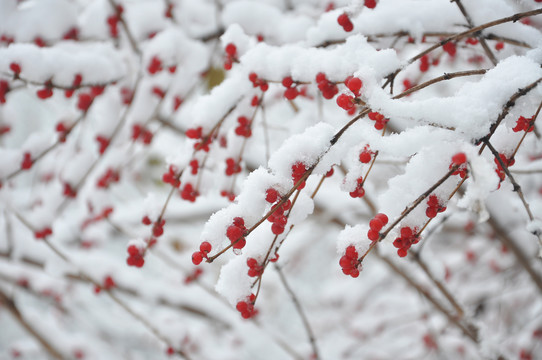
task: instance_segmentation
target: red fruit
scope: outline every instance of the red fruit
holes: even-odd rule
[[[292,85],[293,84],[293,80],[291,76],[287,76],[282,79],[282,85],[287,88],[290,88]]]
[[[443,50],[448,53],[451,57],[454,57],[457,51],[455,43],[451,42],[448,42],[442,46]]]
[[[353,25],[349,17],[346,13],[342,13],[337,19],[337,23],[338,22],[340,26],[342,26],[345,31],[348,32],[352,31],[353,29]]]
[[[413,232],[411,228],[409,227],[404,227],[400,229],[401,236],[404,240],[405,239],[411,238],[413,236]]]
[[[17,75],[21,72],[21,68],[19,64],[14,62],[12,62],[9,67],[10,67],[10,71],[11,70]]]
[[[365,150],[359,155],[359,159],[361,163],[368,163],[371,161],[372,157],[372,155],[370,151]]]
[[[452,158],[452,163],[455,165],[460,165],[466,162],[467,160],[466,154],[462,152],[458,153],[456,153]]]
[[[192,253],[192,261],[194,265],[198,265],[202,262],[203,258],[203,254],[199,251]]]
[[[270,203],[275,203],[277,200],[279,196],[279,195],[278,191],[273,188],[270,188],[266,190],[266,201]]]
[[[152,224],[152,223],[151,219],[147,216],[146,215],[142,218],[142,222],[143,224],[148,226],[148,225]]]
[[[355,77],[353,77],[346,82],[346,86],[357,96],[359,96],[359,92],[363,84],[361,80],[359,78]]]
[[[32,167],[33,163],[33,161],[31,157],[31,154],[27,152],[28,153],[24,153],[23,158],[23,160],[21,164],[21,169],[26,170],[30,169]]]
[[[237,51],[236,46],[232,43],[230,43],[226,45],[225,50],[226,54],[230,56],[230,57],[234,57]]]
[[[253,84],[257,82],[258,78],[258,75],[256,73],[252,72],[249,75],[249,79]]]
[[[409,251],[404,248],[402,248],[397,250],[397,253],[399,257],[406,257],[408,252]]]
[[[502,42],[497,42],[495,45],[495,49],[498,51],[502,50],[504,47],[504,43]]]
[[[384,226],[385,225],[388,223],[388,219],[387,215],[386,215],[382,213],[378,213],[375,217],[375,218],[380,220]]]
[[[274,235],[279,235],[283,233],[285,229],[284,226],[281,225],[277,223],[273,223],[271,227],[271,230]]]
[[[183,102],[182,98],[178,95],[176,95],[173,100],[173,111],[177,111],[180,106]]]
[[[354,106],[353,97],[345,94],[342,94],[337,97],[336,101],[339,106],[345,110],[349,110],[353,108]]]
[[[102,154],[103,154],[109,145],[109,139],[101,135],[96,136],[96,140],[99,144],[99,153]]]
[[[296,87],[292,87],[287,89],[284,91],[284,97],[289,100],[294,100],[299,94],[299,93]]]
[[[79,30],[77,27],[72,27],[63,35],[63,39],[66,40],[78,40]]]
[[[244,231],[243,229],[239,227],[234,225],[230,225],[227,230],[226,234],[229,240],[233,242],[237,240],[243,236]]]
[[[467,44],[474,45],[478,44],[478,40],[475,38],[468,38],[466,41]]]
[[[323,82],[327,82],[327,79],[325,74],[321,72],[319,72],[316,76],[316,82],[319,83]]]
[[[186,136],[191,139],[200,139],[202,136],[202,127],[199,127],[195,129],[192,128],[187,130],[186,132]]]
[[[428,71],[429,67],[429,59],[428,55],[425,55],[420,58],[420,67],[419,67],[421,72],[425,72]]]
[[[438,212],[438,210],[436,208],[430,207],[426,209],[426,216],[429,218],[435,218]]]
[[[152,89],[152,93],[159,97],[159,98],[163,98],[165,97],[165,93],[160,87],[156,86],[155,85]]]
[[[2,104],[6,102],[5,96],[9,91],[10,90],[9,83],[5,80],[0,80],[0,104]]]
[[[147,69],[150,74],[154,74],[163,70],[161,61],[157,56],[153,56],[151,59],[151,60]]]
[[[384,225],[380,219],[376,218],[374,218],[369,222],[369,226],[371,230],[373,230],[377,232],[381,230]]]
[[[370,229],[367,234],[369,240],[373,241],[377,241],[378,240],[380,236],[378,230]]]
[[[366,7],[372,9],[376,7],[376,0],[365,0],[364,4],[365,6]]]
[[[209,242],[205,241],[200,244],[200,250],[203,254],[207,254],[208,253],[212,250],[212,246]]]
[[[79,96],[77,107],[84,112],[88,111],[88,110],[92,103],[94,99],[94,97],[89,94],[84,93],[80,93]]]
[[[50,86],[47,86],[47,83],[46,86],[46,87],[37,91],[36,93],[39,98],[42,99],[46,99],[53,96],[53,92]]]
[[[233,243],[232,246],[235,249],[241,249],[246,245],[246,241],[245,238],[240,238],[240,239]]]

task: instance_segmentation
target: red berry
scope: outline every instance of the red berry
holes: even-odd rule
[[[299,94],[299,93],[296,87],[292,87],[287,89],[284,91],[284,97],[289,100],[294,100]]]
[[[373,230],[377,232],[381,230],[384,225],[379,219],[375,218],[369,222],[369,226],[371,230]]]
[[[359,159],[361,163],[368,163],[371,161],[372,157],[372,155],[370,151],[365,150],[359,155]]]
[[[11,70],[17,75],[21,72],[21,68],[19,64],[14,62],[12,62],[9,67],[10,67],[10,71]]]
[[[163,70],[161,61],[157,56],[153,56],[151,60],[147,69],[150,74],[155,74]]]
[[[346,13],[342,13],[337,19],[337,22],[341,25],[346,32],[349,32],[353,30],[353,25],[349,17]]]
[[[202,262],[203,258],[203,254],[201,252],[197,251],[192,254],[192,261],[194,265],[198,265]]]
[[[225,50],[226,54],[230,56],[230,57],[234,57],[236,54],[237,50],[236,46],[232,43],[230,43],[226,45]]]
[[[378,231],[373,229],[370,229],[367,234],[368,238],[372,241],[376,241],[378,240],[380,236]]]
[[[378,213],[375,217],[375,218],[380,220],[384,226],[385,225],[388,223],[388,218],[385,214],[381,213]]]
[[[497,42],[495,45],[495,49],[498,51],[502,50],[504,47],[504,43],[502,42]]]
[[[366,7],[372,9],[376,7],[376,0],[365,0],[364,4],[365,6]]]
[[[448,42],[442,46],[443,50],[448,53],[451,57],[454,57],[457,51],[455,43],[451,42]]]
[[[150,218],[148,216],[144,216],[142,219],[142,223],[145,225],[150,225],[152,222]]]
[[[406,256],[408,252],[406,249],[402,248],[397,250],[397,255],[398,253],[399,257],[406,257]]]
[[[200,244],[200,251],[204,254],[206,254],[210,252],[212,248],[212,246],[209,242],[205,241]]]
[[[273,188],[270,188],[266,190],[266,201],[270,203],[275,203],[277,200],[279,196],[279,195],[278,191]]]
[[[293,82],[293,81],[292,77],[288,76],[282,79],[282,85],[287,88],[290,88],[292,86]]]
[[[93,101],[94,97],[89,94],[84,93],[80,93],[79,96],[77,107],[84,112],[88,111],[89,107],[90,107]]]
[[[456,153],[452,158],[452,163],[455,165],[460,165],[466,162],[467,160],[466,154],[462,152],[458,153]]]
[[[345,94],[342,94],[337,97],[336,101],[339,106],[345,110],[349,110],[353,108],[354,106],[353,97]]]
[[[24,153],[23,158],[23,160],[21,164],[21,169],[26,170],[30,169],[32,167],[33,163],[33,161],[30,153],[26,152],[28,153]]]
[[[361,80],[359,78],[355,77],[353,77],[346,82],[346,86],[357,96],[359,96],[359,92],[363,84]]]

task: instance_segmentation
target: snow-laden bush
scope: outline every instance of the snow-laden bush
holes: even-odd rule
[[[0,358],[55,359],[292,359],[540,359],[542,336],[542,145],[539,115],[542,104],[542,5],[540,0],[265,0],[166,0],[162,1],[110,0],[0,0]]]

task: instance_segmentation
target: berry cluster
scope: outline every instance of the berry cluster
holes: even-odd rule
[[[226,166],[225,173],[227,176],[231,176],[233,175],[241,172],[242,168],[239,162],[238,164],[232,157],[226,159]]]
[[[252,135],[251,125],[252,123],[247,117],[243,116],[239,116],[237,120],[238,121],[238,125],[235,129],[235,133],[240,136],[248,138]]]
[[[13,62],[11,62],[9,67],[10,69],[14,74],[14,78],[16,79],[18,78],[20,73],[21,73],[21,68],[20,64]]]
[[[292,179],[295,185],[296,184],[297,184],[305,174],[308,169],[307,169],[306,165],[301,162],[297,162],[292,165]],[[304,188],[305,186],[305,181],[304,181],[299,185],[298,189],[300,190]]]
[[[75,90],[75,89],[79,88],[82,82],[82,75],[80,74],[76,74],[73,81],[71,89],[69,89],[65,90],[65,96],[66,98],[70,98],[73,94]]]
[[[6,101],[5,95],[8,93],[10,89],[8,81],[4,80],[0,80],[0,104],[4,104]]]
[[[68,134],[71,130],[71,126],[67,126],[64,122],[60,122],[56,125],[55,129],[59,134],[59,136],[58,141],[62,143],[65,142]]]
[[[196,175],[198,173],[199,167],[199,163],[197,159],[193,159],[189,162],[190,170],[191,168],[191,173],[192,175]]]
[[[380,237],[380,231],[388,222],[388,218],[385,214],[381,213],[378,213],[369,223],[370,230],[368,231],[367,235],[369,239],[370,240],[374,242],[374,241],[378,241]]]
[[[351,192],[348,194],[353,198],[361,198],[364,196],[365,192],[364,188],[363,187],[363,178],[360,176],[356,181],[356,188]]]
[[[272,209],[273,213],[266,219],[272,223],[271,230],[274,235],[279,235],[283,233],[285,229],[288,219],[284,212],[288,211],[291,207],[291,201],[289,200],[279,205],[281,200],[280,195],[274,188],[270,188],[266,190],[266,201],[273,204]]]
[[[248,272],[248,276],[252,277],[256,277],[261,275],[264,271],[264,267],[258,263],[258,261],[254,258],[247,258],[247,259],[246,263],[249,268]]]
[[[94,289],[94,291],[96,294],[100,293],[102,289],[106,290],[110,290],[116,287],[117,286],[114,280],[111,276],[110,277],[109,275],[104,278],[103,283],[102,285],[96,285]]]
[[[340,258],[339,263],[344,274],[352,276],[353,278],[357,278],[359,275],[361,267],[361,263],[358,263],[358,253],[354,245],[349,245],[346,249],[345,254]]]
[[[442,46],[443,50],[451,56],[449,57],[453,57],[455,56],[457,51],[456,44],[453,42],[449,41]]]
[[[134,124],[132,127],[132,138],[134,141],[141,140],[145,145],[149,145],[152,141],[153,137],[153,133],[145,127],[139,124]]]
[[[246,319],[256,316],[258,312],[254,307],[254,303],[256,299],[256,295],[252,294],[247,299],[243,301],[239,301],[236,305],[236,309],[240,312],[242,317]]]
[[[182,199],[192,202],[195,202],[198,196],[199,196],[199,192],[195,189],[191,183],[186,183],[183,188],[180,192],[180,195]]]
[[[345,84],[350,91],[357,97],[361,96],[360,92],[361,88],[362,88],[363,84],[362,80],[356,77],[349,76],[345,81]]]
[[[145,259],[144,261],[144,256],[145,250],[135,245],[130,245],[127,249],[129,256],[126,261],[129,266],[141,267],[144,265]]]
[[[158,56],[153,56],[147,68],[147,71],[151,74],[153,75],[163,70],[162,63],[162,62]]]
[[[222,197],[224,197],[228,198],[228,200],[232,202],[234,201],[236,196],[235,193],[226,190],[222,190],[220,193]]]
[[[284,97],[289,100],[294,100],[300,93],[297,88],[297,84],[298,83],[294,84],[292,77],[288,76],[282,79],[282,85],[287,88],[284,92]]]
[[[245,232],[247,230],[244,223],[244,219],[240,217],[235,217],[232,224],[227,228],[226,235],[231,242],[233,249],[242,249],[246,245]]]
[[[329,81],[324,73],[321,72],[316,75],[316,80],[318,87],[318,89],[322,92],[322,96],[326,99],[332,99],[338,92],[338,88],[336,84],[332,82]]]
[[[199,128],[191,128],[187,129],[185,134],[188,138],[193,139],[201,139],[202,135],[202,127],[197,127]]]
[[[200,250],[193,253],[192,256],[192,261],[194,265],[198,265],[202,262],[204,258],[207,259],[209,254],[212,249],[212,245],[209,242],[205,241],[200,244]]]
[[[98,141],[99,147],[99,152],[100,154],[104,154],[110,143],[110,139],[102,135],[98,135],[96,138],[97,143]]]
[[[162,181],[176,188],[179,188],[181,183],[180,180],[180,174],[177,173],[178,169],[174,165],[170,165],[167,172],[162,175]]]
[[[117,5],[115,10],[116,10],[114,14],[110,15],[107,19],[107,23],[109,27],[109,31],[112,38],[117,38],[119,34],[118,28],[118,24],[120,20],[120,17],[123,11],[123,7],[121,5]]]
[[[339,15],[337,19],[338,24],[347,32],[351,32],[353,29],[353,25],[347,13],[342,13],[344,14]]]
[[[34,235],[36,239],[43,239],[50,235],[52,235],[52,229],[49,227],[45,227],[44,229],[38,230],[34,232]]]
[[[69,198],[74,198],[77,196],[77,192],[69,183],[65,182],[64,184],[63,195]]]
[[[371,162],[372,158],[375,153],[371,151],[369,145],[366,145],[362,151],[359,156],[359,161],[366,164],[370,162]]]
[[[31,168],[33,164],[33,161],[30,153],[27,152],[23,154],[23,159],[21,163],[21,169],[23,170],[27,170]]]
[[[228,43],[225,48],[226,58],[223,66],[225,70],[230,70],[232,67],[234,61],[237,61],[237,50],[236,46],[232,43]]]
[[[419,236],[417,233],[417,228],[413,229],[409,227],[402,227],[400,230],[400,236],[394,240],[393,245],[398,249],[397,252],[400,257],[404,257],[407,255],[408,251],[413,244],[417,244],[419,241]]]
[[[375,121],[374,127],[378,130],[382,130],[389,121],[389,119],[384,117],[385,116],[378,112],[369,112],[368,116],[371,120]]]
[[[337,105],[345,110],[349,111],[353,109],[355,109],[355,101],[353,96],[345,94],[341,94],[336,98]]]
[[[52,91],[53,86],[52,82],[50,80],[46,82],[45,81],[44,87],[36,92],[37,96],[41,99],[43,100],[53,96],[53,89]]]
[[[499,177],[501,183],[505,178],[505,173],[499,161],[495,158],[494,161],[496,163],[497,167],[496,172]],[[514,166],[515,160],[516,159],[512,158],[508,159],[506,155],[501,153],[499,156],[502,161],[506,167]]]
[[[516,125],[513,129],[514,132],[521,132],[519,131],[532,132],[534,129],[534,116],[527,118],[520,116],[517,121]]]
[[[446,211],[446,207],[441,204],[437,196],[433,194],[429,196],[427,203],[426,216],[429,218],[435,218],[438,213]]]
[[[201,139],[201,141],[195,143],[193,148],[197,151],[202,150],[206,152],[210,151],[209,150],[209,146],[212,141],[211,135],[206,137],[207,138],[203,138],[203,131],[202,127],[199,127],[195,128],[191,128],[186,131],[186,136],[191,139]]]
[[[252,71],[249,75],[249,80],[253,83],[253,87],[260,87],[260,90],[264,92],[268,90],[269,86],[266,80],[259,78],[257,74],[253,72]]]
[[[458,166],[457,170],[452,173],[452,175],[458,175],[462,178],[465,178],[467,174],[467,158],[465,153],[461,152],[460,153],[456,153],[452,158],[452,162],[449,166],[450,170],[453,166]]]

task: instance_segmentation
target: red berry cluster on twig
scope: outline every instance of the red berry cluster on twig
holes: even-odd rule
[[[336,84],[334,83],[329,81],[324,73],[321,72],[316,75],[316,80],[318,87],[318,88],[321,92],[323,97],[328,100],[333,98],[338,92],[338,88]]]
[[[191,183],[186,183],[183,188],[180,192],[180,195],[182,199],[192,202],[195,202],[197,198],[200,194],[199,193],[193,186]]]
[[[249,80],[253,83],[253,87],[256,88],[256,87],[260,87],[260,90],[264,92],[268,90],[269,86],[266,80],[259,78],[257,74],[253,72],[252,71],[249,75]]]
[[[519,131],[532,132],[534,129],[534,116],[527,118],[520,116],[517,120],[516,126],[513,129],[514,132],[521,132]]]
[[[356,181],[356,188],[348,194],[353,198],[361,198],[365,195],[365,191],[363,187],[363,177],[360,176]]]
[[[246,228],[244,223],[244,219],[241,217],[235,217],[232,224],[227,228],[226,235],[231,242],[232,247],[235,249],[242,249],[246,244],[246,240],[244,236],[245,234]]]
[[[288,219],[284,212],[288,211],[291,207],[291,202],[292,201],[288,200],[283,203],[279,205],[281,201],[281,197],[277,190],[273,188],[266,189],[266,201],[274,205],[272,207],[273,213],[266,219],[272,223],[271,230],[274,235],[279,235],[283,233],[285,229]]]
[[[141,267],[143,266],[145,261],[144,256],[145,250],[135,245],[132,245],[128,246],[127,251],[129,255],[126,261],[129,266]]]
[[[258,263],[258,262],[255,258],[249,257],[246,262],[249,268],[248,272],[248,276],[252,277],[256,277],[261,275],[264,271],[264,267]]]
[[[212,246],[209,242],[205,241],[200,244],[200,250],[193,253],[192,256],[192,261],[194,265],[198,265],[202,262],[204,258],[207,259],[208,255],[211,251],[212,250]]]
[[[450,170],[453,166],[458,166],[457,170],[452,173],[452,175],[459,175],[461,178],[465,178],[467,174],[467,158],[465,153],[461,152],[456,154],[452,157],[452,161],[449,166]]]
[[[306,165],[301,162],[297,162],[292,165],[292,179],[295,185],[296,184],[297,184],[305,174],[305,172],[309,169],[307,169]],[[299,185],[298,189],[300,190],[304,188],[305,186],[305,181],[304,181]]]
[[[400,236],[394,240],[393,245],[398,249],[397,252],[400,257],[404,257],[407,255],[408,251],[413,244],[417,244],[419,241],[419,236],[417,233],[417,228],[403,227],[400,230]]]
[[[433,194],[429,196],[427,203],[428,206],[426,210],[426,216],[429,218],[434,218],[436,217],[438,213],[446,211],[446,207],[442,205],[440,201],[437,196]]]
[[[179,177],[180,177],[180,174],[178,174],[178,170],[176,166],[174,165],[170,165],[167,172],[162,175],[162,181],[176,188],[179,188],[181,184]]]
[[[504,170],[499,161],[495,157],[494,161],[497,166],[496,172],[499,177],[500,181],[500,182],[504,181],[506,175],[505,174]],[[515,161],[514,157],[509,159],[506,155],[501,153],[499,156],[501,160],[507,168],[508,167],[513,166],[515,162]]]
[[[243,116],[239,116],[237,120],[238,121],[238,125],[235,129],[235,133],[240,136],[248,138],[252,135],[252,132],[251,127],[252,121],[247,118],[247,117]]]
[[[247,299],[243,301],[239,301],[236,305],[236,309],[241,313],[241,316],[245,319],[247,319],[255,316],[258,312],[254,307],[254,303],[257,297],[253,294],[251,294]]]
[[[148,145],[152,142],[153,137],[153,133],[145,127],[139,124],[134,124],[132,127],[132,136],[131,136],[134,141],[139,140],[143,142],[143,144]]]
[[[361,263],[358,263],[358,253],[354,245],[351,245],[346,248],[345,254],[340,258],[339,263],[344,274],[352,276],[354,278],[358,278],[361,268]]]
[[[163,70],[162,63],[162,62],[158,56],[153,56],[147,68],[147,71],[151,74],[153,75]]]
[[[226,166],[225,173],[227,176],[231,176],[235,174],[240,173],[242,169],[241,165],[232,158],[231,157],[226,159]]]
[[[370,162],[371,162],[372,158],[375,153],[371,151],[369,145],[366,145],[362,151],[359,156],[359,161],[366,164]]]
[[[389,121],[389,119],[384,117],[385,116],[378,112],[369,112],[368,116],[371,120],[375,121],[374,127],[378,130],[382,130]]]
[[[382,213],[378,213],[369,223],[370,230],[369,230],[367,235],[370,241],[377,241],[380,237],[380,231],[388,222],[388,216]]]
[[[224,50],[226,54],[226,59],[224,60],[224,64],[223,66],[225,70],[229,70],[232,68],[233,62],[237,62],[237,49],[234,43],[228,43],[225,48]]]

